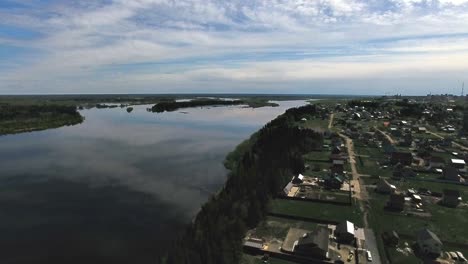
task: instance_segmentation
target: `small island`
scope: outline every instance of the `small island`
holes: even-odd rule
[[[194,107],[213,106],[219,106],[242,105],[246,105],[249,107],[255,108],[267,106],[271,106],[274,107],[279,105],[265,100],[252,99],[242,100],[237,100],[239,99],[231,100],[216,99],[206,98],[201,98],[188,101],[176,101],[172,100],[166,101],[162,101],[154,105],[151,109],[152,112],[158,113],[175,111],[179,109],[186,108]]]
[[[50,104],[26,104],[22,105],[4,104],[0,104],[0,135],[12,134],[26,132],[42,130],[77,124],[81,123],[84,119],[77,110],[77,106]]]

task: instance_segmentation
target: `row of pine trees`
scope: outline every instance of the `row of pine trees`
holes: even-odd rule
[[[203,206],[191,225],[187,229],[185,233],[175,242],[164,261],[169,264],[177,264],[181,263],[200,264],[239,263],[242,254],[242,240],[247,230],[254,227],[265,217],[270,199],[279,193],[292,176],[305,170],[302,155],[314,149],[319,149],[323,144],[323,135],[308,129],[300,129],[296,124],[305,114],[315,114],[317,110],[313,104],[301,107],[290,109],[280,116],[266,125],[250,138],[249,142],[236,150],[235,161],[231,161],[231,172],[223,189]]]

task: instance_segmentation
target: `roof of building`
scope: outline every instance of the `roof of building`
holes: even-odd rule
[[[462,159],[451,159],[451,163],[456,164],[466,164],[464,160]]]
[[[254,241],[245,241],[244,244],[244,246],[249,247],[261,249],[263,248],[263,243],[258,242]]]
[[[293,186],[294,186],[292,182],[290,182],[285,186],[284,190],[285,192],[289,192]]]
[[[444,177],[458,177],[459,175],[458,169],[457,169],[453,167],[447,166],[449,167],[445,167],[443,171]]]
[[[396,187],[388,182],[386,179],[382,178],[381,177],[378,183],[377,182],[377,187],[379,190],[386,189],[390,190],[392,189],[396,189]]]
[[[437,235],[433,233],[433,232],[426,228],[419,230],[417,234],[417,239],[418,241],[433,240],[440,244],[442,244],[441,240],[437,237]]]
[[[449,189],[444,189],[443,192],[444,196],[448,196],[457,197],[457,198],[461,196],[459,190]]]
[[[313,247],[317,247],[325,251],[328,251],[329,243],[329,232],[327,227],[323,226],[318,226],[316,230],[313,232],[307,233],[306,236],[299,238],[297,242],[297,245],[308,245]]]
[[[354,235],[355,233],[355,227],[353,223],[349,221],[344,221],[346,222],[342,222],[336,226],[336,232],[341,233],[349,233]]]

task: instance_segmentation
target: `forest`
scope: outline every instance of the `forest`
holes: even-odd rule
[[[250,107],[276,106],[279,104],[269,102],[264,99],[250,98],[246,100],[233,100],[213,99],[205,98],[203,99],[196,99],[188,101],[179,101],[179,102],[172,100],[162,101],[153,106],[151,109],[152,112],[161,113],[166,111],[170,112],[171,111],[175,111],[179,109],[192,107],[215,106],[243,105],[247,105]]]
[[[222,190],[205,204],[183,235],[174,242],[167,256],[163,259],[163,263],[189,263],[194,264],[239,263],[242,252],[242,240],[247,229],[255,227],[266,214],[268,201],[279,193],[292,176],[304,170],[303,154],[309,151],[320,148],[323,144],[323,138],[322,134],[306,129],[300,129],[295,124],[306,114],[314,113],[316,109],[314,105],[308,105],[298,108],[292,108],[263,127],[248,140],[239,145],[227,158],[225,164],[231,171],[229,177]]]
[[[74,125],[83,122],[83,118],[77,110],[75,106],[51,104],[21,105],[0,104],[0,135],[40,130],[59,127],[67,125]]]

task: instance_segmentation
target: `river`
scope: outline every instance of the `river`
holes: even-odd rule
[[[156,257],[183,229],[191,220],[204,202],[224,184],[227,172],[223,166],[224,157],[237,145],[270,120],[291,107],[303,105],[305,101],[279,101],[280,107],[246,108],[237,106],[221,107],[190,108],[174,112],[157,114],[145,111],[148,105],[135,106],[133,112],[127,113],[125,108],[81,110],[86,121],[79,125],[28,133],[0,136],[0,263],[154,263]]]

